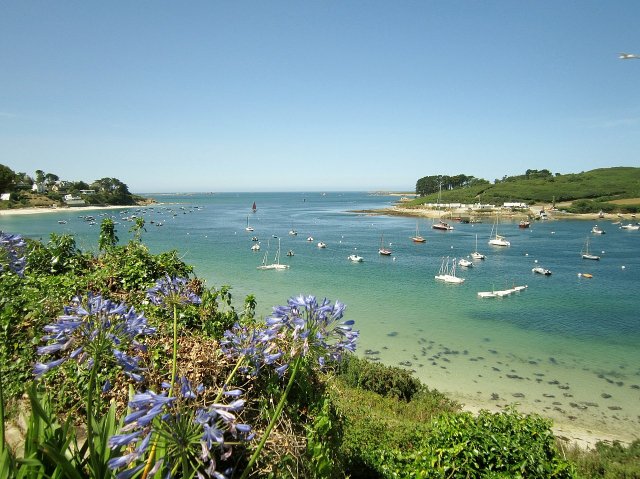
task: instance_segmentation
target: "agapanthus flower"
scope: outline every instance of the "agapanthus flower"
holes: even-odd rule
[[[256,327],[250,327],[236,323],[231,329],[224,332],[224,336],[220,343],[221,349],[226,356],[237,361],[243,361],[240,370],[246,374],[257,375],[263,365],[273,364],[275,359],[274,355],[278,354],[277,349],[277,333],[272,329]]]
[[[201,298],[189,287],[189,283],[186,278],[178,277],[171,277],[167,275],[163,278],[159,279],[153,287],[147,290],[147,297],[151,303],[158,306],[171,307],[175,305],[196,304],[201,304]]]
[[[179,462],[188,457],[188,463],[197,467],[196,474],[200,477],[212,477],[220,479],[226,479],[227,471],[223,472],[217,471],[216,451],[221,461],[228,460],[233,451],[225,436],[229,436],[235,440],[250,440],[251,426],[238,422],[236,414],[244,406],[244,400],[237,398],[243,393],[236,389],[220,393],[220,398],[227,396],[234,398],[229,404],[218,402],[202,408],[200,396],[204,389],[201,385],[194,387],[184,376],[177,381],[180,387],[175,389],[175,395],[169,396],[171,389],[169,384],[163,384],[163,392],[158,394],[151,391],[135,394],[129,404],[130,413],[123,420],[124,425],[119,434],[112,436],[109,440],[109,446],[113,449],[122,449],[122,455],[112,458],[108,464],[111,469],[121,471],[115,476],[119,479],[129,477],[137,472],[148,459],[149,445],[153,439],[160,437],[166,441],[167,455],[153,467],[162,471],[163,476],[173,470]]]
[[[24,276],[24,271],[26,264],[26,256],[25,252],[26,248],[26,243],[24,239],[21,235],[7,233],[0,231],[0,272],[7,270],[12,272],[20,276]]]
[[[74,360],[91,368],[98,357],[101,362],[112,360],[121,367],[127,375],[138,381],[142,379],[139,358],[128,353],[143,349],[143,345],[137,340],[142,336],[152,335],[156,329],[149,326],[145,317],[123,303],[115,303],[98,295],[89,293],[84,304],[81,297],[74,297],[71,304],[64,307],[64,314],[60,315],[55,322],[43,327],[46,334],[41,339],[48,344],[39,347],[37,351],[40,355],[53,356],[49,362],[38,362],[34,367],[33,371],[37,378],[66,361]]]
[[[299,295],[288,300],[287,305],[274,307],[272,315],[266,319],[268,328],[281,338],[287,338],[291,342],[289,354],[292,358],[301,355],[309,355],[312,351],[321,366],[326,364],[327,359],[338,361],[345,352],[354,352],[359,332],[353,330],[354,320],[342,321],[346,306],[337,300],[334,305],[326,297],[320,304],[314,296]]]

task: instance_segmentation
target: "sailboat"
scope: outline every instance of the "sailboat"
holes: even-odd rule
[[[274,262],[270,264],[267,264],[268,258],[268,253],[269,253],[268,249],[263,258],[262,264],[256,268],[262,270],[281,270],[288,269],[289,265],[280,264],[279,259],[280,261],[280,240],[278,237],[278,246],[276,254],[274,258]]]
[[[254,200],[252,207],[252,212],[255,213],[256,213],[257,209],[256,203]]]
[[[421,236],[419,232],[419,226],[417,221],[416,223],[416,231],[415,236],[414,236],[411,238],[413,242],[418,243],[422,243],[426,242],[426,239]]]
[[[432,224],[432,228],[438,230],[449,231],[454,229],[454,227],[445,222],[444,222],[441,217],[438,222],[439,223],[436,223]],[[442,183],[440,183],[439,188],[439,192],[437,201],[438,207],[439,208],[440,208],[441,200],[441,189]]]
[[[456,277],[456,260],[454,257],[452,262],[449,257],[443,258],[442,263],[440,269],[438,273],[435,277],[436,280],[443,281],[448,283],[452,283],[459,284],[465,282],[464,278]]]
[[[496,216],[496,220],[492,229],[491,235],[488,244],[496,246],[510,246],[510,243],[505,237],[498,234],[498,228],[499,219],[497,214]]]
[[[392,252],[390,249],[385,248],[383,234],[381,236],[381,240],[380,244],[379,253],[380,255],[389,256],[393,253]]]
[[[254,230],[254,228],[249,225],[249,216],[247,216],[247,225],[245,229],[245,230],[249,232],[253,232]]]
[[[594,255],[589,252],[589,237],[587,237],[585,243],[585,244],[581,253],[581,255],[583,259],[596,260],[600,260],[600,256]]]
[[[481,253],[478,252],[477,242],[478,240],[477,233],[475,238],[476,242],[476,246],[475,251],[471,253],[471,257],[474,259],[484,260],[485,259],[485,255]]]

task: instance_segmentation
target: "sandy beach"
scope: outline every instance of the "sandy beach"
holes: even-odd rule
[[[442,211],[427,207],[405,207],[400,204],[388,208],[376,210],[359,210],[355,212],[376,215],[407,216],[421,217],[435,219],[439,218],[446,219],[463,217],[480,219],[489,218],[495,218],[496,211],[470,211],[467,209],[454,209],[443,214]],[[548,216],[547,220],[571,220],[608,221],[623,221],[636,222],[635,215],[627,214],[605,214],[601,216],[597,213],[574,214],[549,208],[545,210]],[[527,211],[500,211],[500,217],[519,221],[538,217],[540,208],[532,208]]]
[[[29,215],[38,214],[57,213],[74,211],[75,212],[81,212],[97,210],[103,210],[107,209],[116,210],[135,208],[139,208],[147,205],[128,205],[124,206],[120,205],[115,205],[113,206],[91,206],[69,207],[32,207],[0,210],[0,216],[8,216]]]

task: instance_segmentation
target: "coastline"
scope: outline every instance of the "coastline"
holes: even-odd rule
[[[496,216],[496,211],[484,212],[480,212],[476,211],[470,212],[466,209],[462,209],[449,211],[443,214],[441,210],[423,207],[410,208],[396,205],[387,208],[370,210],[353,210],[350,212],[364,214],[413,217],[435,219],[448,219],[460,217],[491,218]],[[624,221],[635,221],[636,219],[630,214],[615,214],[605,213],[602,217],[597,213],[568,213],[550,209],[546,210],[548,217],[545,221],[564,220],[613,221],[619,220]],[[534,218],[538,215],[538,211],[531,209],[527,211],[500,211],[500,217],[515,220],[525,220]]]
[[[21,215],[44,214],[59,213],[73,211],[78,211],[113,210],[135,208],[140,208],[148,205],[112,205],[106,206],[93,205],[89,206],[65,207],[30,207],[11,209],[0,210],[0,216],[17,216]]]

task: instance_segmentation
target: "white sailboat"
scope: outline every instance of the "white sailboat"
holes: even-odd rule
[[[253,232],[254,230],[254,228],[250,226],[249,221],[249,216],[247,216],[247,225],[245,229],[245,230],[249,232]]]
[[[413,242],[418,243],[422,243],[426,242],[426,239],[420,235],[418,222],[416,222],[416,231],[415,236],[414,236],[411,238]]]
[[[485,255],[479,252],[478,253],[478,248],[477,244],[478,240],[477,233],[476,236],[475,241],[476,239],[476,244],[475,251],[471,253],[471,257],[474,259],[479,260],[483,260],[485,259]]]
[[[590,253],[589,248],[589,237],[587,237],[585,243],[585,244],[581,253],[581,255],[583,259],[596,260],[600,260],[600,256],[594,255]]]
[[[488,242],[488,244],[496,246],[510,246],[510,243],[505,237],[498,234],[498,227],[499,219],[497,214],[496,216],[496,220],[492,229],[491,236]]]
[[[262,265],[258,266],[257,269],[264,270],[281,270],[288,269],[289,265],[280,264],[280,240],[278,237],[278,246],[276,254],[274,258],[274,262],[270,264],[267,264],[269,251],[267,250],[263,258]]]
[[[436,280],[451,283],[459,284],[464,282],[464,279],[456,276],[456,261],[455,257],[451,262],[449,257],[443,258],[442,263],[440,269],[438,273],[435,277]]]

